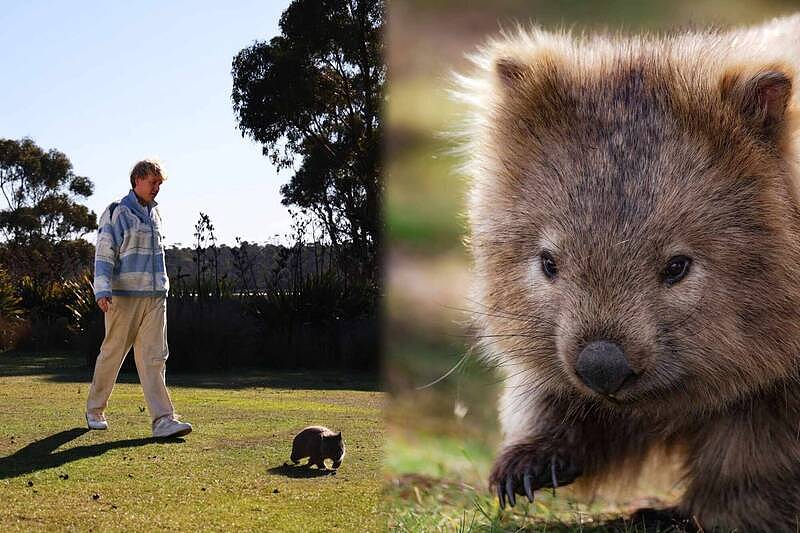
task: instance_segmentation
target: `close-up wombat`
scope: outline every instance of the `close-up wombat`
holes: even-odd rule
[[[503,506],[537,489],[577,483],[590,492],[611,482],[635,479],[643,465],[658,455],[679,461],[685,489],[673,514],[704,528],[737,528],[741,531],[795,530],[800,514],[800,420],[800,213],[797,196],[795,63],[800,59],[800,15],[740,31],[707,31],[643,37],[575,36],[532,28],[505,35],[488,43],[475,58],[476,72],[461,79],[461,97],[473,107],[465,144],[471,181],[470,244],[474,260],[474,314],[481,350],[505,379],[499,410],[504,439],[489,479]]]
[[[331,458],[333,470],[339,468],[345,454],[345,444],[342,438],[341,432],[334,432],[323,426],[308,426],[295,436],[290,459],[295,465],[305,458],[309,457],[308,466],[315,465],[320,469],[326,469],[324,461]]]

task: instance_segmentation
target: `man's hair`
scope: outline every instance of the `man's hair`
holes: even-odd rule
[[[149,175],[160,177],[163,181],[167,178],[165,174],[162,170],[159,162],[151,159],[145,159],[136,163],[133,168],[130,175],[130,180],[132,188],[135,188],[136,184],[136,180],[141,179]]]

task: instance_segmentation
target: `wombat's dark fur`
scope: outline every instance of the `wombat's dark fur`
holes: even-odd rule
[[[476,59],[477,74],[462,80],[463,97],[475,107],[469,129],[468,170],[473,180],[470,214],[475,276],[476,321],[484,354],[505,376],[505,389],[499,410],[505,440],[489,478],[502,503],[537,489],[579,481],[592,488],[624,474],[634,476],[652,453],[666,450],[681,459],[686,489],[675,512],[707,529],[718,527],[750,531],[796,531],[800,513],[800,224],[796,190],[795,60],[800,59],[800,16],[749,30],[635,38],[574,37],[531,29],[490,42]]]
[[[296,464],[302,459],[308,457],[308,465],[315,465],[320,469],[325,469],[325,458],[333,461],[332,468],[337,469],[341,465],[345,452],[345,445],[340,432],[336,433],[323,426],[311,426],[305,428],[294,437],[290,460]]]

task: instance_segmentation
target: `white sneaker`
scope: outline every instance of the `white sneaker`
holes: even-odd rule
[[[188,423],[179,421],[173,416],[168,415],[160,418],[153,423],[153,436],[157,438],[172,437],[177,437],[186,435],[192,431],[192,425]]]
[[[104,414],[96,414],[86,413],[86,419],[88,428],[94,430],[108,430],[108,424]]]

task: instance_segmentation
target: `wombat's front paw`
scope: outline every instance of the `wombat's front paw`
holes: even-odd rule
[[[527,443],[510,446],[503,450],[495,461],[490,478],[490,486],[496,489],[501,508],[505,507],[506,498],[511,506],[516,505],[516,494],[523,494],[528,496],[529,501],[533,502],[533,491],[545,487],[557,487],[571,483],[582,474],[582,467],[567,456],[566,452],[549,450],[539,444]]]

